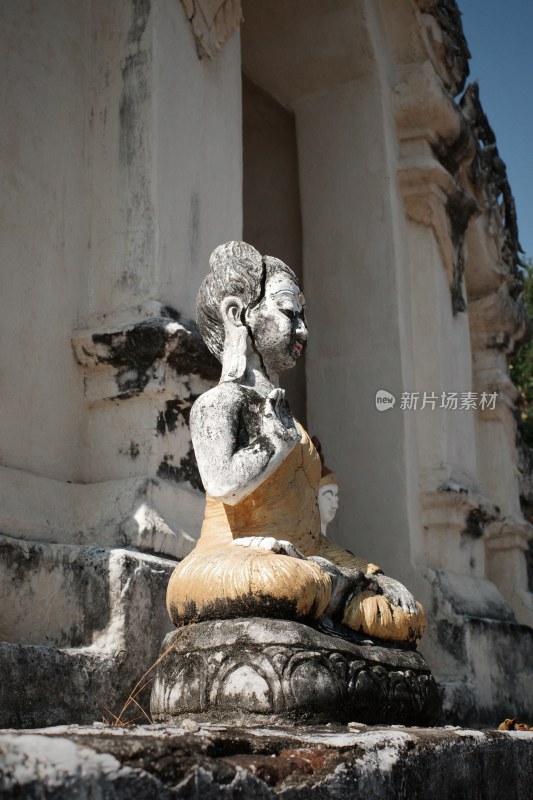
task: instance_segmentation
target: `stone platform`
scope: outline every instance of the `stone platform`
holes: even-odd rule
[[[209,724],[198,725],[188,719],[179,726],[152,725],[123,728],[69,726],[32,730],[0,730],[0,798],[67,800],[77,797],[99,800],[171,800],[182,797],[191,800],[303,800],[357,798],[368,800],[493,800],[529,800],[533,783],[533,733],[470,730],[457,728],[431,728],[327,726],[299,728],[291,726],[243,728]]]
[[[249,618],[203,622],[187,626],[168,634],[163,643],[162,653],[168,653],[161,660],[152,689],[151,712],[155,722],[175,722],[188,715],[198,720],[240,723],[305,722],[310,724],[354,721],[369,723],[433,724],[438,720],[441,708],[439,691],[421,654],[416,651],[398,647],[358,644],[320,632],[307,625],[290,621],[260,618]]]
[[[156,659],[160,644],[170,625],[165,609],[166,586],[177,562],[131,549],[35,542],[0,536],[0,727],[32,727],[72,723],[89,723],[102,718],[106,708],[118,713],[137,680]]]

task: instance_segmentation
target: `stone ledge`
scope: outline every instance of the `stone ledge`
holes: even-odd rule
[[[175,564],[171,561],[129,550],[24,543],[4,541],[2,552],[4,571],[0,576],[2,607],[0,637],[11,641],[0,641],[0,726],[26,727],[67,723],[90,723],[112,713],[118,714],[134,685],[156,658],[161,640],[171,626],[165,608],[166,585]],[[148,689],[138,701],[148,704]]]
[[[116,684],[123,685],[118,678],[117,663],[112,653],[88,648],[58,648],[1,642],[0,649],[0,723],[4,726],[27,728],[41,724],[55,725],[75,721],[89,723],[102,717],[102,708],[99,703],[113,707],[117,706]],[[131,686],[131,675],[125,685]]]
[[[0,535],[0,600],[2,612],[0,619],[0,642],[60,648],[93,647],[112,652],[132,649],[143,668],[142,657],[147,659],[159,648],[160,638],[172,627],[165,609],[166,586],[177,562],[133,550],[20,541]],[[137,629],[141,621],[150,624],[149,631]],[[4,645],[0,643],[0,664]],[[144,644],[149,641],[151,646],[148,650]]]
[[[181,559],[192,550],[200,532],[205,502],[204,495],[186,483],[145,476],[89,483],[75,483],[55,480],[23,471],[0,466],[0,530],[3,535],[30,542],[108,547],[132,547],[174,558]]]
[[[29,731],[0,730],[0,797],[50,797],[61,800],[79,796],[123,800],[133,797],[145,800],[170,800],[174,798],[239,800],[281,798],[302,800],[357,797],[382,800],[454,798],[468,800],[500,800],[503,796],[521,800],[530,799],[533,780],[533,733],[470,730],[455,728],[354,727],[346,726],[245,728],[195,724],[190,719],[181,726],[150,725],[125,728],[67,726]]]

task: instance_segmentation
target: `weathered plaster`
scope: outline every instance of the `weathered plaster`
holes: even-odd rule
[[[226,41],[240,25],[243,20],[241,6],[241,0],[182,0],[183,7],[190,23],[196,43],[198,58],[214,59],[221,51]]]
[[[2,61],[2,104],[6,122],[2,129],[0,147],[3,155],[5,189],[2,193],[2,312],[0,316],[0,359],[2,363],[2,426],[1,461],[4,465],[61,480],[80,479],[79,447],[82,418],[80,402],[83,387],[79,384],[67,339],[77,323],[86,272],[90,210],[87,169],[88,149],[86,92],[90,74],[88,39],[90,21],[89,8],[68,0],[60,0],[52,13],[43,5],[24,1],[2,5],[0,29]]]

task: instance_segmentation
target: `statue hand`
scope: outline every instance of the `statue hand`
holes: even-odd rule
[[[383,595],[392,605],[400,607],[401,609],[410,613],[417,613],[418,610],[415,599],[411,593],[398,581],[385,575],[377,574],[372,576],[371,583],[377,584],[378,589]]]
[[[294,442],[299,441],[300,437],[298,432],[287,401],[284,390],[280,388],[275,388],[268,395],[265,402],[265,410],[263,418],[263,432],[272,437],[281,439],[286,442]]]
[[[307,559],[301,552],[288,541],[284,540],[278,540],[273,537],[250,536],[252,537],[246,537],[238,538],[233,541],[233,545],[244,547],[251,547],[269,551],[275,553],[305,560]]]

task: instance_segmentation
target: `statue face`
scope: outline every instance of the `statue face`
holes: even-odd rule
[[[324,524],[329,524],[334,518],[338,508],[338,488],[337,484],[327,484],[320,487],[318,493],[318,502],[321,520]]]
[[[264,299],[256,306],[247,311],[247,322],[253,336],[255,347],[261,356],[269,376],[293,367],[305,348],[308,334],[305,319],[305,300],[298,286],[286,274],[278,273],[271,276],[266,282]]]

